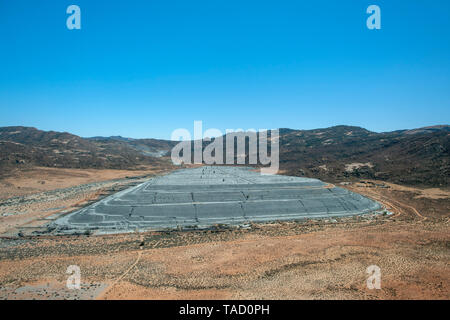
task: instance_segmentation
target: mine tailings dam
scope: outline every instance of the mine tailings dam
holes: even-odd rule
[[[256,169],[245,167],[208,166],[191,169],[181,169],[167,175],[156,177],[144,183],[109,196],[89,206],[62,217],[54,222],[54,227],[63,232],[81,232],[89,230],[108,233],[183,228],[206,228],[217,224],[242,225],[251,222],[261,222],[339,217],[357,215],[375,212],[381,209],[380,204],[359,194],[354,193],[348,190],[330,185],[316,179],[275,175],[261,175]]]

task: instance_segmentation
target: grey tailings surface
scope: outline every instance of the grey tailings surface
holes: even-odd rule
[[[125,232],[151,229],[158,230],[170,228],[189,227],[203,228],[217,224],[229,224],[234,225],[255,222],[312,218],[326,218],[355,215],[373,212],[381,209],[380,204],[363,196],[341,188],[327,186],[322,180],[276,175],[262,175],[251,168],[243,167],[219,167],[209,166],[192,169],[181,169],[167,175],[154,178],[142,184],[114,194],[80,210],[58,219],[54,222],[58,229],[65,232],[82,232],[86,230],[97,230],[101,232]]]

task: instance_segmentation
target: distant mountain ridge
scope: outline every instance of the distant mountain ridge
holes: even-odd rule
[[[65,132],[43,131],[30,127],[0,127],[0,168],[5,168],[31,166],[40,166],[74,168],[125,169],[133,169],[143,165],[167,165],[168,161],[160,158],[164,154],[163,149],[169,151],[170,142],[160,142],[155,139],[155,146],[162,145],[158,150],[162,155],[158,157],[145,155],[145,151],[139,151],[139,146],[144,146],[149,142],[143,141],[138,143],[106,138],[99,138],[87,139]],[[153,145],[149,143],[149,151],[153,150]]]
[[[431,127],[380,133],[372,132],[359,127],[343,126],[312,130],[294,130],[284,129],[280,130],[280,166],[287,174],[305,176],[312,176],[329,181],[343,181],[350,178],[377,179],[406,184],[436,186],[448,186],[450,174],[449,160],[450,138],[450,126],[444,125]]]
[[[310,130],[280,129],[280,170],[288,175],[315,177],[332,182],[345,181],[351,179],[377,179],[406,184],[434,186],[448,186],[450,174],[449,160],[450,138],[450,125],[442,125],[406,130],[378,133],[359,127],[342,125],[328,128]],[[170,151],[178,142],[165,140],[124,138],[120,136],[83,138],[66,132],[42,131],[35,128],[18,127],[0,127],[0,171],[6,172],[8,168],[18,168],[30,166],[40,166],[74,168],[91,168],[132,169],[147,165],[170,166]]]
[[[115,141],[124,142],[130,147],[136,151],[146,156],[155,157],[159,158],[160,157],[169,156],[171,149],[178,143],[174,141],[163,140],[159,139],[140,139],[128,138],[120,136],[111,136],[109,137],[97,137],[85,138],[91,141],[97,142],[111,142]]]

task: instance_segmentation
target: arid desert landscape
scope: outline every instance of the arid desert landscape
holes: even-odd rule
[[[177,230],[144,231],[112,234],[79,233],[64,235],[54,233],[47,227],[52,221],[125,189],[178,170],[162,157],[157,164],[146,164],[132,169],[56,168],[22,164],[8,165],[0,181],[0,298],[5,299],[450,299],[450,257],[450,191],[447,186],[401,184],[359,176],[365,174],[352,169],[361,168],[359,160],[346,165],[348,176],[338,181],[324,181],[375,200],[383,206],[383,212],[344,217],[275,221],[234,225],[218,224],[202,229],[181,228]],[[366,286],[367,268],[372,264],[381,268],[381,290],[371,290]],[[69,265],[78,265],[81,271],[81,290],[70,290],[65,286],[69,276],[66,272]],[[198,170],[203,166],[191,165]]]
[[[305,316],[308,306],[315,316],[328,312],[337,315],[393,314],[382,307],[396,305],[403,316],[425,308],[430,316],[450,299],[450,1],[356,0],[204,1],[87,1],[0,1],[0,299],[17,315],[17,304],[33,304],[30,310],[62,317],[69,309],[91,315],[81,304],[89,304],[100,314],[136,311],[135,306],[142,306],[144,316],[183,319],[279,319]],[[54,312],[54,304],[63,306],[62,312]],[[358,303],[364,313],[353,312]],[[78,300],[61,303],[55,300]]]

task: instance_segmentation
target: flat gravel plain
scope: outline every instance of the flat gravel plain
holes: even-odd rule
[[[101,232],[121,232],[183,228],[205,228],[219,224],[240,225],[253,222],[326,218],[364,214],[382,209],[380,204],[359,194],[314,179],[276,175],[262,175],[253,168],[241,167],[208,166],[191,169],[181,169],[167,175],[153,178],[144,183],[112,195],[82,209],[60,218],[54,222],[57,229],[67,232],[93,230]]]

